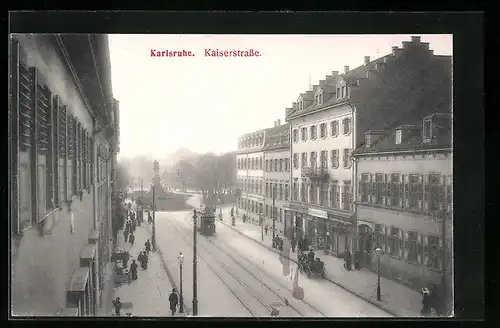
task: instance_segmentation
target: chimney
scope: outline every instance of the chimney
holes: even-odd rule
[[[344,68],[344,74],[346,74],[349,70],[349,66],[345,65]]]
[[[364,64],[365,66],[369,64],[370,62],[370,56],[365,56],[364,59]]]
[[[281,121],[279,118],[277,121],[277,126],[280,126],[281,125]]]
[[[421,37],[419,36],[412,36],[411,38],[411,42],[417,44],[419,44],[421,40]]]
[[[392,54],[396,59],[399,58],[399,57],[403,51],[404,50],[396,46],[393,46],[392,49]]]
[[[383,136],[385,132],[382,130],[369,130],[369,131],[365,133],[365,146],[368,148],[382,136]]]
[[[332,71],[332,72],[331,76],[334,77],[338,76],[338,71]]]
[[[409,41],[404,41],[402,42],[403,46],[403,50],[404,48],[405,50],[409,48],[411,44],[411,42]]]

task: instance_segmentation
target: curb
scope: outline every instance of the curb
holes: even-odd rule
[[[177,290],[179,290],[178,286],[176,284],[170,271],[167,266],[165,260],[164,262],[163,254],[161,250],[157,244],[156,249],[156,250],[158,254],[163,268],[173,288]],[[184,300],[184,316],[186,316],[191,312]],[[151,234],[151,231],[149,225],[147,225],[147,229],[149,234]]]
[[[352,294],[358,297],[363,299],[369,303],[396,317],[401,317],[401,315],[397,313],[393,310],[386,307],[369,298],[370,297],[363,296],[353,291],[344,285],[335,281],[334,281],[329,278],[325,277],[324,279],[338,286]],[[227,227],[258,244],[272,251],[277,254],[280,254],[280,252],[265,244],[257,240],[246,235],[240,231],[227,224],[223,221],[219,221]],[[286,257],[290,260],[295,263],[297,263],[297,261],[289,257]]]

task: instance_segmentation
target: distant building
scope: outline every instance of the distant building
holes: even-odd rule
[[[236,152],[237,182],[238,187],[237,196],[237,207],[242,209],[248,212],[257,218],[259,214],[264,212],[264,159],[265,131],[261,130],[255,132],[246,134],[240,137],[238,141],[238,148]]]
[[[289,183],[290,177],[290,124],[280,124],[280,120],[277,120],[273,128],[266,129],[265,134],[264,156],[265,204],[265,209],[263,213],[266,220],[266,224],[272,228],[273,198],[273,191],[275,191],[274,204],[275,202],[274,210],[275,226],[278,234],[281,230],[284,234],[288,227],[291,227],[291,221],[289,213],[285,210],[288,206],[290,195],[290,187]]]
[[[366,267],[376,269],[376,259],[373,250],[379,246],[383,251],[381,258],[381,273],[405,282],[418,289],[429,284],[440,284],[443,280],[448,290],[452,291],[452,218],[453,192],[451,128],[452,122],[450,113],[435,112],[422,118],[408,117],[408,124],[402,125],[388,131],[380,131],[376,134],[368,132],[364,145],[356,150],[354,154],[356,172],[359,185],[356,204],[358,239],[358,250],[362,252],[362,264]]]
[[[376,136],[379,130],[389,130],[401,125],[408,116],[417,117],[425,116],[432,111],[449,111],[451,99],[451,57],[434,55],[428,44],[420,41],[420,37],[415,36],[409,41],[403,42],[403,48],[393,47],[392,53],[372,61],[366,55],[363,65],[351,70],[346,66],[342,75],[335,72],[310,90],[300,95],[296,103],[291,108],[286,110],[286,121],[290,123],[292,132],[291,151],[292,155],[291,198],[290,209],[297,236],[306,234],[313,247],[323,249],[338,256],[343,256],[346,250],[353,252],[356,248],[354,239],[357,234],[354,217],[353,196],[356,192],[355,174],[351,158],[352,150],[364,145],[366,131],[373,131],[369,134]]]
[[[11,315],[48,316],[85,316],[98,314],[100,307],[108,301],[107,294],[111,289],[112,280],[106,278],[110,272],[111,238],[111,196],[116,154],[119,150],[118,137],[119,130],[118,105],[112,94],[108,39],[106,35],[12,34],[9,50],[9,155],[9,222],[11,229]]]

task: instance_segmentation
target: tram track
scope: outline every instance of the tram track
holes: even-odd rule
[[[245,264],[235,258],[236,257],[228,252],[227,249],[232,249],[227,243],[219,239],[206,237],[200,234],[198,245],[202,245],[206,252],[211,253],[213,259],[215,256],[220,257],[221,254],[227,257],[230,261],[235,263],[237,267],[243,271],[247,277],[251,277],[266,289],[279,298],[279,300],[284,302],[285,298],[289,300],[289,305],[286,307],[292,310],[301,317],[327,317],[327,315],[306,301],[296,301],[293,297],[293,290],[277,280],[256,264],[243,255],[238,254],[245,259]],[[262,276],[264,276],[268,282],[270,281],[279,288],[274,288],[264,281]],[[207,249],[210,244],[219,251],[215,252]],[[217,244],[218,242],[229,246],[226,249],[222,246]],[[189,215],[184,218],[189,219]],[[253,270],[249,269],[250,266]],[[185,228],[189,228],[186,225]],[[226,264],[222,261],[224,265]]]
[[[239,286],[243,287],[244,292],[250,297],[250,302],[247,300],[243,300],[244,296],[241,293],[241,288],[236,288],[230,285],[226,279],[218,272],[219,270],[207,260],[207,258],[198,252],[199,258],[204,261],[211,270],[243,306],[253,317],[259,317],[270,316],[272,309],[271,305],[267,303],[254,293],[251,288],[246,285],[226,264],[212,256],[209,257],[221,267],[237,284]],[[184,233],[174,224],[168,221],[167,220],[169,226],[178,232],[181,238],[192,247],[193,245],[190,236]],[[198,242],[198,248],[201,248],[205,252],[209,254],[214,254],[207,249],[206,245],[201,246]],[[253,303],[253,307],[250,303]]]

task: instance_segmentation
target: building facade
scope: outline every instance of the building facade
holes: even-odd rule
[[[355,181],[356,174],[352,162],[352,150],[362,146],[365,141],[365,133],[369,131],[375,136],[378,130],[393,129],[400,124],[410,115],[427,115],[430,107],[437,111],[450,108],[451,90],[451,57],[435,55],[427,43],[421,42],[420,37],[415,36],[409,41],[403,41],[403,48],[393,47],[391,53],[372,61],[366,55],[363,65],[351,70],[348,66],[344,66],[344,74],[333,73],[309,91],[301,95],[291,109],[286,109],[286,121],[290,123],[292,132],[291,151],[292,170],[291,179],[292,196],[290,209],[297,236],[306,235],[310,245],[318,249],[324,249],[329,253],[344,257],[347,250],[351,255],[357,249],[355,216],[353,203],[357,185]]]
[[[238,142],[238,150],[236,151],[237,181],[238,188],[237,193],[237,207],[246,211],[255,218],[264,211],[264,154],[263,150],[265,142],[265,130],[259,131],[243,135]]]
[[[356,150],[354,154],[357,176],[359,185],[356,204],[358,239],[358,248],[363,254],[362,260],[365,267],[376,269],[377,259],[373,251],[377,246],[383,250],[380,262],[382,274],[402,281],[418,289],[431,284],[446,285],[447,290],[452,291],[452,219],[453,191],[451,129],[451,113],[432,113],[421,120],[398,126],[395,130],[381,132],[377,134],[367,133],[365,145]]]
[[[113,118],[113,103],[108,41],[106,35],[11,35],[9,50],[9,174],[9,223],[11,227],[11,315],[95,315],[106,300],[105,268],[110,260],[110,182],[114,151],[117,123]]]
[[[283,124],[278,120],[273,128],[267,129],[265,133],[264,158],[265,201],[263,214],[265,219],[265,224],[272,228],[273,224],[273,216],[275,219],[275,233],[283,235],[289,226],[291,226],[290,216],[286,209],[289,202],[290,194],[289,176],[290,174],[290,128],[288,124]]]

